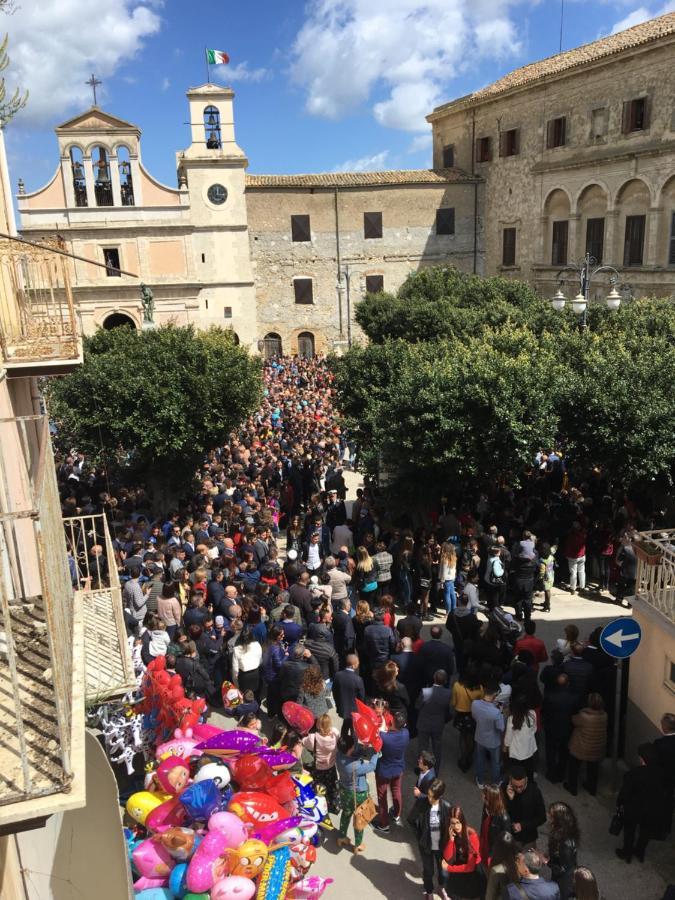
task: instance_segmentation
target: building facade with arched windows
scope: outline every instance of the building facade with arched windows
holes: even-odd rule
[[[476,92],[436,108],[427,118],[432,125],[435,166],[450,152],[458,165],[483,177],[485,184],[485,247],[487,272],[527,280],[548,298],[556,291],[556,276],[562,265],[580,260],[587,251],[598,260],[618,268],[634,295],[671,296],[675,289],[675,13],[670,13],[619,33],[518,69]],[[600,297],[606,295],[607,283],[598,279],[592,289]]]

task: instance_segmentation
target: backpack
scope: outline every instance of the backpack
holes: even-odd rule
[[[486,583],[489,585],[502,585],[506,582],[504,566],[499,556],[496,556],[491,558],[488,562],[485,578]]]

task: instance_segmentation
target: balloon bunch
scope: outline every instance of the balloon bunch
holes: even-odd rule
[[[143,677],[140,688],[144,699],[135,707],[135,712],[143,714],[143,729],[153,732],[159,740],[161,735],[179,728],[183,729],[194,728],[206,710],[206,701],[202,698],[192,699],[186,698],[181,677],[177,674],[171,675],[166,669],[166,656],[158,656],[150,662]]]
[[[173,714],[165,714],[182,701],[158,657],[144,678],[142,707],[145,717],[151,717],[158,736],[165,737],[169,720],[177,728],[156,746],[154,767],[146,774],[145,789],[130,796],[126,805],[129,824],[126,834],[137,900],[285,900],[318,900],[331,880],[307,874],[316,857],[320,828],[330,828],[325,797],[314,789],[312,778],[288,770],[298,762],[292,754],[267,747],[255,734],[242,730],[225,731],[187,716],[178,725]]]

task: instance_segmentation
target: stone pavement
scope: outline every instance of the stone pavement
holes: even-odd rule
[[[617,859],[614,852],[621,839],[609,836],[608,827],[614,807],[614,793],[611,783],[611,762],[607,760],[602,764],[598,798],[592,798],[581,789],[574,799],[559,785],[552,785],[541,775],[537,778],[547,804],[559,800],[571,803],[577,814],[581,829],[580,864],[589,866],[597,877],[604,900],[661,900],[667,884],[675,882],[675,858],[672,835],[669,842],[653,842],[648,846],[645,865],[635,861],[629,865]],[[390,835],[380,835],[369,828],[364,836],[365,854],[358,856],[336,846],[336,831],[328,832],[312,872],[336,880],[326,894],[328,900],[346,897],[377,898],[419,898],[422,894],[421,871],[411,830],[404,825],[391,827]],[[615,605],[609,597],[601,598],[589,593],[588,597],[572,596],[564,591],[554,590],[551,613],[536,612],[534,617],[538,623],[538,635],[552,648],[567,622],[577,622],[583,639],[595,627],[627,613]],[[456,764],[458,734],[449,724],[444,735],[444,759],[440,775],[446,783],[446,799],[463,807],[470,826],[479,828],[481,810],[480,793],[474,782],[472,771],[464,775]],[[404,776],[403,797],[404,802],[403,821],[412,804],[413,770],[417,754],[417,740],[412,740],[407,754],[408,774]],[[349,471],[346,478],[349,488],[348,499],[354,499],[360,479]],[[214,713],[211,721],[225,728],[233,728],[232,721]],[[546,827],[540,831],[540,847],[546,848]],[[371,795],[375,799],[375,786],[372,778]]]

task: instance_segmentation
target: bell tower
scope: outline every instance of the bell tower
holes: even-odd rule
[[[231,88],[210,83],[186,91],[189,105],[191,145],[176,155],[179,186],[188,190],[191,220],[193,228],[192,238],[196,273],[202,285],[200,293],[200,319],[221,326],[231,325],[242,343],[253,346],[257,340],[253,283],[250,254],[245,193],[245,172],[249,161],[235,139],[233,102],[235,94]]]

